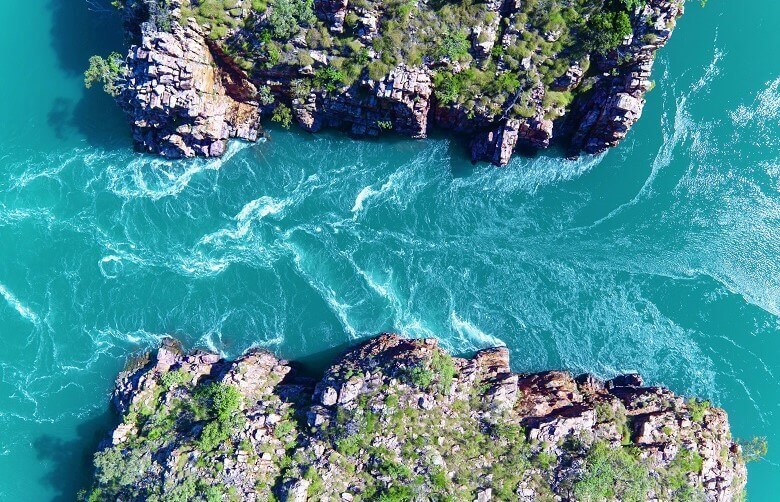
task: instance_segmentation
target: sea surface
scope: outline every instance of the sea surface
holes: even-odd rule
[[[0,500],[71,500],[90,475],[90,453],[116,420],[107,403],[114,379],[129,357],[155,347],[165,334],[233,357],[252,346],[266,347],[315,369],[325,365],[348,344],[385,330],[438,339],[459,355],[501,343],[509,346],[516,371],[562,368],[609,377],[625,371],[641,371],[647,382],[711,400],[728,410],[735,437],[769,436],[769,458],[749,466],[749,500],[777,500],[780,454],[780,34],[780,1],[710,0],[705,9],[693,0],[654,70],[655,85],[642,118],[621,146],[604,155],[569,161],[554,151],[531,158],[515,158],[507,168],[470,164],[462,141],[439,134],[424,142],[394,138],[359,142],[337,133],[310,134],[270,128],[271,140],[253,145],[234,143],[223,160],[170,162],[132,152],[128,129],[119,110],[99,90],[84,90],[81,76],[90,55],[123,48],[120,22],[104,0],[3,1],[4,26],[0,33],[0,302]]]

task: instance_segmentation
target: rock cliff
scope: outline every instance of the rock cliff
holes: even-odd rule
[[[138,148],[171,157],[220,156],[229,137],[254,141],[261,132],[261,119],[275,118],[286,125],[293,121],[312,133],[325,127],[343,128],[356,136],[377,135],[390,131],[414,138],[424,138],[432,128],[446,129],[470,138],[472,159],[505,165],[517,149],[544,149],[557,140],[573,154],[601,152],[618,144],[641,115],[656,51],[668,41],[685,0],[566,0],[534,1],[492,0],[482,3],[451,4],[424,0],[402,3],[377,0],[238,0],[125,0],[124,7],[130,48],[126,60],[126,73],[118,77],[118,102],[129,116]]]
[[[130,118],[135,142],[140,149],[169,157],[220,156],[225,152],[229,137],[253,141],[258,138],[260,114],[255,98],[257,90],[245,77],[240,69],[234,68],[208,44],[200,26],[196,23],[174,24],[169,31],[157,30],[154,24],[147,21],[141,24],[141,43],[132,47],[127,59],[129,70],[117,100]]]
[[[451,357],[432,340],[411,340],[383,334],[344,353],[317,382],[296,375],[295,366],[264,351],[253,350],[231,362],[205,352],[184,353],[173,342],[166,342],[155,355],[141,360],[118,378],[113,401],[123,420],[95,457],[96,474],[90,500],[147,500],[164,496],[174,500],[440,500],[733,500],[740,496],[747,476],[740,448],[731,438],[726,412],[699,401],[684,399],[661,387],[643,387],[639,375],[626,375],[604,382],[590,375],[575,376],[561,371],[526,374],[511,372],[506,348],[485,349],[469,359]]]

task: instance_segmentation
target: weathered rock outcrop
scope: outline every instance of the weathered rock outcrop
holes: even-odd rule
[[[489,1],[479,8],[480,18],[469,29],[469,64],[425,55],[420,61],[395,63],[381,78],[364,69],[360,77],[344,86],[330,81],[317,89],[301,82],[317,82],[317,71],[344,64],[347,54],[364,64],[371,61],[383,66],[383,57],[374,49],[387,15],[384,5],[373,0],[354,5],[346,0],[314,0],[313,13],[322,25],[285,42],[283,57],[267,38],[273,29],[273,0],[265,11],[255,11],[250,0],[237,0],[224,12],[226,31],[212,31],[214,22],[191,17],[193,6],[185,0],[127,0],[135,7],[125,24],[133,44],[127,58],[128,75],[120,84],[118,100],[129,116],[138,148],[171,157],[221,156],[230,137],[254,141],[259,135],[261,115],[272,115],[274,102],[287,108],[290,119],[312,133],[326,127],[345,128],[358,137],[391,131],[414,138],[424,138],[434,126],[470,137],[472,158],[504,166],[517,149],[545,149],[556,139],[569,148],[571,154],[601,152],[618,144],[641,115],[656,51],[666,43],[683,9],[683,0],[644,0],[629,14],[633,34],[612,50],[582,54],[581,43],[557,46],[564,35],[561,28],[545,28],[535,37],[561,51],[551,56],[538,48],[518,55],[516,48],[526,43],[530,22],[523,2]],[[495,78],[507,82],[520,78],[519,88],[510,83],[498,96],[475,95],[455,103],[438,98],[433,76],[442,70],[457,78],[471,67],[495,73]],[[333,49],[320,38],[339,37],[352,49]],[[541,77],[559,63],[565,66],[551,80]],[[413,29],[424,33],[425,25]],[[421,3],[419,9],[434,9]]]
[[[653,86],[650,77],[656,51],[667,43],[675,26],[677,18],[683,13],[683,4],[672,0],[654,0],[647,3],[633,21],[633,39],[619,50],[604,57],[598,57],[595,62],[599,75],[594,78],[592,90],[577,103],[570,117],[571,128],[575,131],[571,143],[573,152],[583,150],[588,153],[599,153],[617,145],[624,139],[629,130],[640,117],[645,103],[645,95]]]
[[[376,136],[386,129],[415,138],[425,138],[428,127],[427,123],[432,89],[430,76],[427,72],[403,66],[399,66],[381,81],[365,81],[368,96],[352,88],[341,94],[321,93],[310,93],[305,98],[292,99],[293,112],[300,125],[306,130],[315,132],[325,127],[340,127],[349,126],[351,133],[360,136]]]
[[[253,141],[257,139],[260,126],[260,111],[255,98],[257,91],[240,69],[231,67],[226,57],[214,57],[218,52],[207,43],[201,28],[194,22],[175,23],[169,31],[157,30],[152,22],[142,24],[140,44],[132,47],[126,59],[129,71],[118,101],[131,119],[134,140],[140,149],[174,158],[200,156],[219,157],[225,152],[228,138],[237,138]]]
[[[460,500],[669,500],[683,498],[723,501],[735,499],[744,488],[746,473],[739,446],[732,441],[725,412],[698,401],[686,400],[661,387],[643,387],[639,375],[626,375],[604,382],[590,375],[575,377],[562,370],[531,374],[512,373],[506,348],[483,350],[470,359],[452,358],[432,340],[411,340],[384,334],[347,352],[328,368],[318,383],[296,376],[292,365],[258,349],[230,362],[203,351],[186,354],[169,341],[149,360],[142,360],[118,379],[113,401],[124,418],[95,458],[96,480],[92,494],[100,499],[141,500],[165,494],[169,497],[254,500],[405,500],[453,499]]]

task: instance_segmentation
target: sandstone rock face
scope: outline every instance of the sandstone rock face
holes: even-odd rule
[[[621,451],[628,445],[639,476],[648,476],[643,489],[647,500],[672,500],[684,488],[701,500],[726,501],[737,498],[745,484],[746,473],[739,446],[732,441],[725,411],[691,403],[663,388],[643,386],[639,375],[624,375],[605,383],[588,374],[575,378],[564,370],[522,375],[511,371],[506,347],[480,351],[471,359],[451,358],[433,339],[411,340],[387,333],[353,348],[332,364],[317,383],[295,375],[289,364],[264,351],[253,350],[232,362],[205,352],[184,353],[175,343],[166,342],[155,355],[120,375],[113,400],[124,419],[97,455],[96,490],[110,499],[144,499],[159,493],[174,494],[188,490],[228,494],[241,500],[268,500],[272,495],[283,500],[373,500],[382,494],[455,496],[468,500],[574,500],[595,456]],[[617,500],[630,479],[614,485]],[[115,471],[128,473],[119,479],[107,474]]]
[[[130,118],[133,128],[134,141],[140,149],[172,158],[200,156],[214,157],[224,154],[229,137],[254,141],[258,137],[260,116],[257,103],[253,101],[256,90],[239,69],[217,64],[200,28],[195,22],[183,25],[175,24],[170,32],[157,31],[150,25],[142,26],[141,44],[131,47],[127,59],[129,73],[118,100]]]
[[[495,130],[482,133],[473,139],[471,147],[472,158],[486,160],[497,165],[506,165],[511,157],[517,144],[519,137],[520,121],[515,119],[509,119],[506,123]]]
[[[325,127],[343,127],[348,125],[352,134],[359,136],[377,136],[384,130],[391,130],[415,138],[426,138],[428,126],[427,121],[432,91],[430,75],[424,70],[399,66],[380,82],[367,81],[366,86],[370,93],[367,97],[353,89],[340,94],[320,93],[312,93],[305,100],[299,99],[293,100],[293,112],[300,125],[308,131],[315,132]]]
[[[339,33],[343,31],[343,25],[346,14],[346,8],[349,0],[317,0],[314,4],[317,17],[326,22],[332,31]]]

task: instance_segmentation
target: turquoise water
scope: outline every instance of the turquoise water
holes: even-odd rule
[[[344,344],[387,329],[415,336],[435,336],[459,354],[499,343],[509,345],[517,371],[562,367],[607,376],[637,369],[650,382],[711,399],[728,409],[735,436],[769,435],[770,458],[750,466],[749,499],[773,500],[780,469],[780,385],[774,375],[780,371],[780,67],[779,4],[773,0],[745,2],[711,0],[704,10],[693,1],[655,69],[658,84],[650,96],[644,116],[623,145],[603,156],[567,162],[554,153],[514,160],[509,167],[471,166],[461,143],[440,136],[427,141],[389,140],[357,142],[343,136],[271,130],[272,140],[255,146],[234,144],[225,160],[169,162],[132,153],[124,119],[106,96],[82,89],[80,74],[89,55],[122,47],[118,21],[96,1],[4,2],[0,101],[0,311],[0,500],[70,500],[89,474],[89,453],[112,424],[108,401],[113,379],[129,355],[155,346],[165,333],[233,356],[255,344],[320,367]]]

